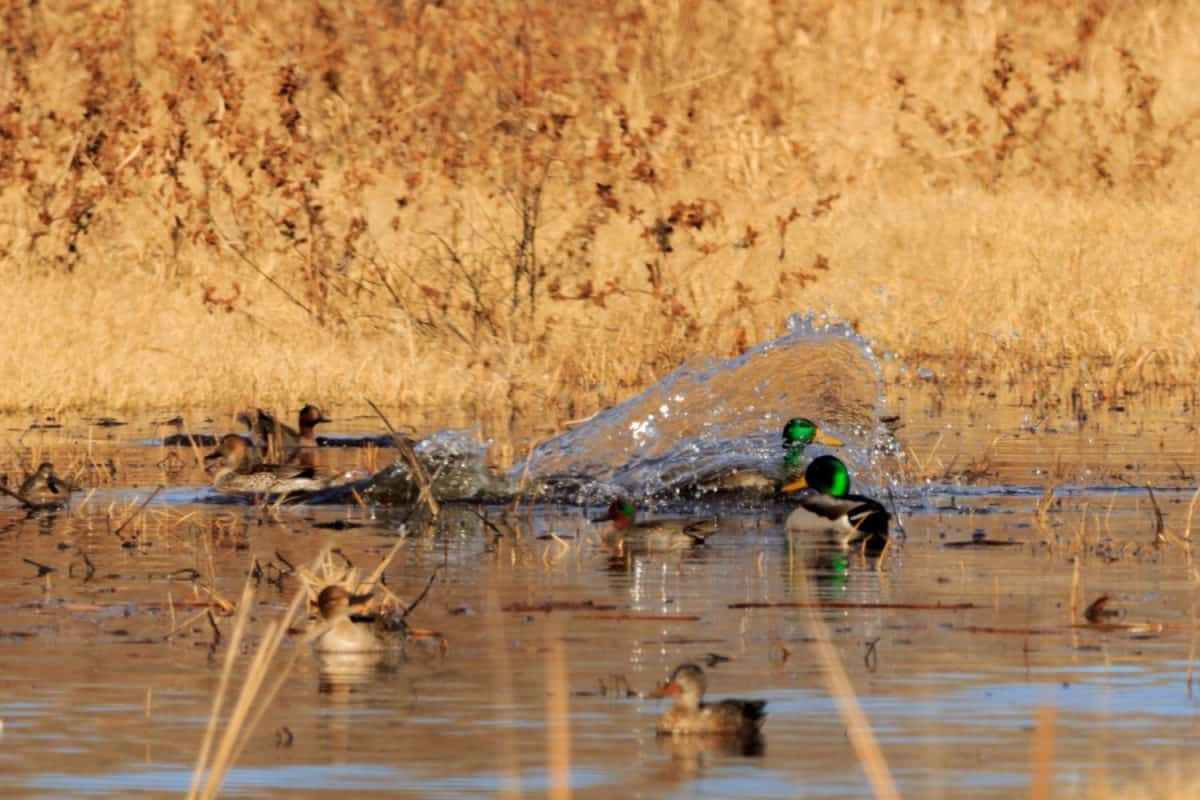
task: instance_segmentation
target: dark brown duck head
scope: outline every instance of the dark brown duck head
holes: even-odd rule
[[[371,599],[372,594],[352,594],[342,586],[334,584],[326,587],[318,594],[317,605],[321,618],[327,621],[333,621],[350,613],[352,607],[365,603]]]
[[[216,449],[205,456],[206,469],[222,463],[235,470],[254,465],[256,457],[250,443],[243,437],[237,434],[226,434],[221,439]]]
[[[316,425],[332,421],[323,415],[320,409],[314,405],[308,404],[303,407],[299,413],[298,419],[300,436],[306,438],[312,438]]]

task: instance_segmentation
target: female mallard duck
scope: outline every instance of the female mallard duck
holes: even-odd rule
[[[604,515],[591,520],[596,523],[609,521],[613,524],[600,536],[610,545],[626,544],[634,548],[655,552],[663,552],[686,549],[695,545],[702,545],[708,536],[716,531],[716,521],[711,519],[693,520],[660,520],[640,522],[636,521],[636,509],[632,501],[624,498],[614,501]]]
[[[226,434],[221,440],[218,448],[205,457],[206,462],[223,461],[224,465],[215,473],[213,486],[218,492],[229,494],[281,495],[297,492],[313,492],[328,488],[332,485],[330,480],[316,477],[314,468],[307,467],[259,463],[256,453],[244,438],[236,434]]]
[[[380,652],[397,649],[403,646],[406,627],[401,615],[375,614],[354,614],[351,607],[367,602],[372,595],[353,595],[341,585],[327,585],[319,594],[317,600],[318,613],[325,628],[313,641],[314,650],[323,653],[361,653]]]
[[[778,492],[783,484],[801,475],[806,446],[817,443],[832,447],[841,447],[843,442],[822,432],[812,420],[802,417],[788,419],[782,430],[783,459],[782,464],[782,482],[778,477],[756,469],[737,469],[720,475],[710,481],[703,482],[699,488],[702,492],[727,491],[745,491],[772,494]]]
[[[887,540],[890,515],[880,503],[868,497],[850,493],[850,476],[845,464],[835,456],[825,455],[813,460],[808,466],[803,477],[783,487],[782,492],[795,492],[799,505],[787,518],[786,528],[790,532],[819,532],[834,533],[841,545],[865,540],[869,543],[881,544]]]
[[[703,670],[695,664],[687,663],[676,668],[669,681],[660,691],[661,696],[677,696],[676,704],[661,716],[657,725],[658,734],[666,735],[719,734],[748,737],[757,735],[766,718],[766,701],[755,701],[728,699],[713,703],[702,702],[706,689],[706,680]]]

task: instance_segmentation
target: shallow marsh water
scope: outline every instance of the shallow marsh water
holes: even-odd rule
[[[386,579],[402,597],[415,597],[435,567],[439,577],[411,621],[439,636],[411,641],[403,663],[324,662],[306,651],[226,783],[227,796],[323,796],[335,791],[400,796],[854,797],[871,792],[826,686],[807,610],[797,606],[814,592],[822,619],[905,797],[1017,797],[1030,790],[1038,734],[1052,743],[1052,778],[1060,795],[1086,795],[1093,786],[1146,785],[1162,764],[1186,765],[1198,730],[1192,681],[1197,573],[1186,549],[1174,543],[1154,548],[1155,519],[1146,490],[1122,483],[1152,481],[1170,534],[1183,533],[1194,489],[1198,441],[1187,414],[1171,405],[1102,424],[1027,424],[1029,410],[992,398],[953,413],[932,413],[914,397],[894,402],[905,476],[895,481],[907,537],[882,562],[786,540],[782,523],[787,505],[717,506],[723,526],[706,547],[680,555],[615,558],[597,542],[584,508],[529,507],[497,536],[474,512],[500,523],[499,508],[449,507],[435,530],[405,526],[400,510],[351,506],[285,508],[273,515],[249,506],[214,502],[191,452],[137,444],[155,436],[147,422],[92,435],[91,461],[114,466],[66,512],[31,516],[0,505],[0,792],[18,797],[169,795],[186,791],[217,686],[224,649],[199,613],[209,575],[225,597],[236,598],[251,562],[305,564],[328,544],[368,570],[400,537],[404,541]],[[769,700],[764,753],[748,757],[700,742],[663,742],[652,733],[663,702],[644,697],[676,664],[715,655],[730,659],[710,669],[710,694]],[[279,618],[298,582],[287,576],[280,586],[261,582],[247,654],[267,622]],[[30,446],[64,464],[79,459],[84,437],[77,430]],[[329,469],[389,459],[386,453],[328,449],[319,455]],[[1083,609],[1103,594],[1119,615],[1086,623]],[[172,485],[139,513],[136,504],[164,480]]]
[[[416,598],[436,569],[431,590],[409,621],[424,632],[409,642],[404,661],[318,657],[294,634],[283,647],[297,664],[226,781],[227,796],[327,796],[333,792],[419,797],[858,797],[871,792],[830,690],[817,641],[826,631],[904,797],[1022,797],[1043,779],[1061,796],[1091,796],[1096,788],[1159,784],[1165,765],[1187,777],[1198,717],[1193,687],[1198,571],[1182,538],[1190,532],[1200,455],[1194,396],[1141,397],[1134,409],[1046,390],[948,390],[933,384],[883,400],[875,355],[849,328],[797,318],[789,334],[728,361],[698,359],[626,402],[547,442],[547,419],[504,434],[493,452],[531,454],[497,479],[508,486],[546,480],[571,505],[447,506],[436,526],[409,522],[409,509],[368,505],[256,507],[216,499],[194,449],[156,444],[170,430],[142,419],[117,428],[69,418],[61,430],[2,420],[13,454],[28,465],[49,458],[83,488],[67,511],[29,515],[0,498],[0,773],[0,793],[24,797],[178,795],[189,785],[230,641],[230,616],[207,617],[213,594],[235,599],[256,563],[260,576],[240,676],[270,623],[280,618],[300,582],[285,567],[308,563],[328,546],[367,572],[399,542],[385,580],[403,598]],[[779,463],[779,427],[800,409],[841,437],[858,486],[896,505],[905,531],[880,560],[785,536],[786,502],[696,502],[676,487],[718,469]],[[764,750],[752,756],[717,742],[660,740],[653,731],[662,703],[647,696],[676,664],[708,661],[710,694],[768,700]],[[721,530],[702,548],[669,555],[615,555],[601,544],[587,515],[618,491],[655,497],[655,513],[715,515]],[[323,470],[380,470],[394,458],[390,449],[329,449],[317,453]],[[441,432],[424,440],[478,464],[490,456],[470,434]],[[336,408],[334,434],[380,433],[374,417]],[[193,420],[210,435],[233,426],[233,410]]]

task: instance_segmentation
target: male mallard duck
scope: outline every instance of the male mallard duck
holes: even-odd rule
[[[813,460],[808,466],[803,477],[783,487],[782,492],[797,492],[798,507],[788,516],[786,525],[788,532],[825,532],[835,534],[841,544],[865,540],[881,543],[887,539],[890,515],[880,503],[868,497],[850,493],[850,477],[846,465],[835,456],[825,455]]]
[[[591,521],[598,522],[611,521],[611,526],[601,535],[609,545],[627,544],[634,548],[657,552],[679,550],[702,544],[716,529],[716,521],[711,519],[695,520],[661,520],[636,522],[636,509],[632,501],[622,498],[613,502],[605,514]]]
[[[336,584],[325,587],[318,595],[317,604],[320,617],[326,629],[313,640],[313,648],[320,653],[358,653],[379,652],[397,649],[403,646],[406,627],[401,616],[392,614],[359,615],[352,612],[352,607],[366,602],[371,598],[370,594],[354,595],[342,586]]]
[[[749,737],[757,735],[766,718],[766,701],[755,701],[728,699],[713,703],[702,702],[706,689],[706,679],[703,671],[697,664],[687,663],[676,668],[669,681],[660,691],[660,696],[677,696],[676,704],[661,716],[657,725],[657,732],[663,735],[719,734]]]
[[[330,480],[316,477],[314,468],[307,467],[259,463],[256,454],[249,443],[236,433],[223,436],[217,449],[205,456],[205,462],[224,461],[224,466],[217,471],[214,477],[213,486],[219,492],[229,494],[281,495],[296,492],[311,492],[329,488],[331,484]]]
[[[737,469],[720,475],[710,481],[703,482],[699,488],[702,492],[725,491],[747,491],[771,494],[780,490],[781,485],[800,475],[806,446],[816,443],[836,447],[843,446],[842,441],[824,434],[812,420],[802,417],[788,419],[782,430],[782,444],[784,452],[782,466],[783,480],[758,469]]]
[[[54,467],[50,462],[42,462],[35,472],[27,476],[15,492],[4,487],[3,492],[18,500],[29,510],[44,510],[61,508],[68,504],[70,493],[73,487],[55,474]]]

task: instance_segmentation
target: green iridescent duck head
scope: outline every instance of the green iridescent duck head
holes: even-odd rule
[[[848,469],[840,459],[831,455],[823,455],[813,460],[808,466],[803,477],[783,487],[782,492],[791,492],[810,487],[820,493],[834,497],[843,497],[849,493],[851,483]]]
[[[799,417],[788,420],[782,431],[782,441],[785,452],[784,458],[785,466],[789,471],[797,470],[801,465],[806,446],[815,442],[833,447],[839,447],[843,445],[842,441],[824,434],[814,422],[807,418]]]
[[[592,520],[596,523],[610,521],[617,530],[628,528],[634,525],[636,516],[636,509],[632,501],[625,498],[621,498],[612,502],[605,514]]]

